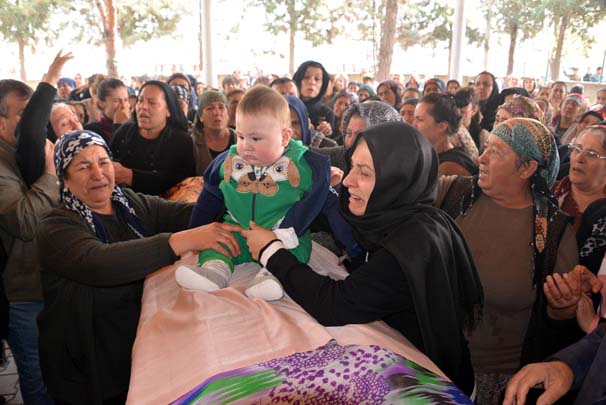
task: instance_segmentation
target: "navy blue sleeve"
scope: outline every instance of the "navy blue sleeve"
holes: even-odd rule
[[[225,210],[224,198],[219,186],[221,180],[220,169],[229,151],[229,149],[215,158],[204,173],[204,182],[203,189],[198,198],[191,215],[189,226],[191,228],[207,224],[218,221]]]
[[[280,228],[286,228],[293,227],[297,235],[300,236],[308,229],[313,221],[321,212],[327,196],[330,185],[330,168],[328,159],[313,152],[307,151],[303,156],[310,167],[312,172],[312,190],[304,195],[303,198],[291,207],[280,225]]]
[[[568,365],[572,370],[574,375],[574,379],[572,389],[578,389],[582,384],[590,368],[602,341],[605,337],[606,328],[604,327],[604,323],[600,323],[593,332],[584,337],[576,343],[563,349],[554,355],[544,361],[562,361]]]
[[[329,186],[329,192],[322,208],[322,213],[326,218],[334,236],[346,249],[349,257],[353,259],[365,253],[364,252],[355,239],[351,227],[345,220],[339,211],[339,195],[337,190]]]
[[[44,173],[45,167],[45,147],[47,135],[47,125],[49,120],[54,98],[56,94],[56,89],[48,83],[40,82],[24,110],[15,132],[17,140],[16,153],[16,157],[20,172],[28,187],[29,187]]]

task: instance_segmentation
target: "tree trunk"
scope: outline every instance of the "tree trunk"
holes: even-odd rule
[[[116,63],[115,34],[115,28],[116,12],[114,7],[113,0],[104,0],[104,5],[101,4],[100,0],[95,0],[95,4],[99,12],[103,28],[102,38],[104,42],[106,53],[106,66],[108,75],[115,78],[119,77]]]
[[[297,19],[298,17],[297,12],[295,9],[295,1],[288,1],[288,14],[290,21],[288,32],[288,70],[292,76],[295,72],[295,34],[297,31]]]
[[[452,50],[453,44],[453,36],[452,31],[453,33],[453,27],[451,24],[450,29],[451,34],[448,39],[448,79],[452,78],[451,73]]]
[[[20,37],[18,40],[19,51],[20,73],[21,81],[25,82],[26,80],[25,59],[24,53],[25,45],[25,39]]]
[[[569,22],[569,18],[567,14],[561,17],[558,31],[557,32],[557,38],[555,46],[552,52],[552,56],[550,59],[550,78],[555,81],[559,79],[560,72],[561,60],[565,35]]]
[[[489,0],[487,5],[486,24],[486,30],[484,38],[484,57],[483,66],[484,64],[483,70],[486,71],[488,70],[489,51],[490,47],[491,22],[492,18],[492,9],[493,1]]]
[[[289,71],[291,75],[291,77],[294,73],[294,60],[295,38],[295,31],[291,25],[289,32]]]
[[[508,60],[508,64],[507,69],[506,76],[510,76],[512,74],[514,67],[514,57],[518,33],[519,29],[518,24],[514,22],[510,28],[510,40]]]
[[[379,61],[375,79],[380,82],[381,81],[389,79],[393,54],[393,49],[395,41],[395,35],[398,7],[397,0],[387,0],[386,2],[385,17],[382,25],[379,55]]]

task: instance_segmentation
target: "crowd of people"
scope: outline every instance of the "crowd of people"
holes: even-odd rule
[[[434,77],[420,83],[412,76],[405,82],[399,74],[377,84],[368,76],[360,84],[341,74],[331,74],[317,61],[302,62],[292,77],[259,78],[251,87],[236,74],[224,78],[220,89],[208,88],[188,74],[178,73],[131,87],[119,79],[96,74],[87,79],[61,77],[62,68],[74,56],[60,52],[35,90],[18,80],[0,79],[0,221],[3,315],[1,328],[17,363],[22,394],[26,404],[124,404],[128,392],[131,354],[138,324],[144,279],[148,274],[193,254],[196,264],[179,266],[174,273],[180,287],[207,293],[226,287],[236,264],[255,260],[263,267],[245,293],[250,297],[277,301],[286,293],[324,326],[384,320],[429,357],[459,388],[479,404],[520,403],[538,398],[540,403],[600,403],[606,394],[606,341],[601,277],[606,275],[606,88],[598,90],[596,100],[585,99],[582,88],[561,81],[538,87],[536,79],[509,80],[502,89],[492,72],[480,72],[468,86]],[[312,271],[307,264],[314,239],[340,255],[350,275],[339,282]],[[542,382],[545,393],[532,388]]]

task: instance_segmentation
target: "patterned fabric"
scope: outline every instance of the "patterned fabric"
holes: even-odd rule
[[[75,196],[71,192],[64,184],[63,181],[67,168],[75,156],[76,156],[84,149],[90,146],[96,145],[101,146],[106,149],[107,153],[111,158],[111,153],[104,139],[99,135],[94,132],[85,130],[80,130],[68,133],[61,137],[55,145],[54,154],[54,160],[57,176],[60,180],[61,198],[67,208],[79,214],[87,223],[99,239],[106,243],[109,243],[109,238],[97,214],[93,212],[90,208]],[[117,208],[122,217],[137,237],[144,238],[144,230],[134,211],[130,206],[126,198],[118,186],[115,186],[110,198]]]
[[[521,117],[534,119],[543,122],[544,117],[543,112],[535,101],[530,98],[522,96],[514,96],[513,99],[505,103],[498,108],[505,110],[510,113],[513,117]]]
[[[352,116],[357,115],[364,119],[367,128],[374,125],[385,122],[400,122],[403,120],[398,111],[386,103],[381,101],[369,101],[362,103],[354,103],[345,113],[343,129],[347,129]]]
[[[478,149],[469,132],[465,126],[461,125],[456,133],[452,135],[449,135],[449,140],[454,147],[463,147],[470,155],[474,160],[478,158],[479,154]]]
[[[389,350],[376,346],[341,346],[332,340],[325,345],[314,350],[300,353],[220,374],[208,379],[172,403],[172,405],[201,404],[300,403],[311,404],[450,404],[472,404],[469,398],[450,382]]]
[[[477,392],[476,403],[483,405],[500,405],[502,401],[507,384],[512,377],[512,374],[488,373],[475,373]]]

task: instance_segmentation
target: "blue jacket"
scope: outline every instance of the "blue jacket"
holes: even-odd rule
[[[546,360],[548,361],[559,360],[570,366],[574,374],[573,390],[580,389],[576,399],[575,404],[584,405],[594,404],[606,405],[606,326],[603,322],[597,325],[595,330],[576,343],[562,350],[555,355]]]

